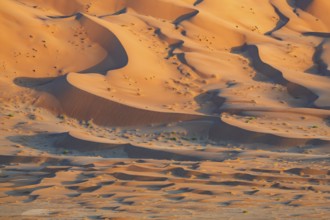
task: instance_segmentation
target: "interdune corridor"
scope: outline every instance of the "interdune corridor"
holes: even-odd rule
[[[330,213],[330,6],[330,0],[0,0],[0,219],[254,219],[329,219]]]

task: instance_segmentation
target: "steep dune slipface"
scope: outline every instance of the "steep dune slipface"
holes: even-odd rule
[[[92,120],[96,123],[101,125],[116,126],[131,126],[144,125],[154,123],[160,123],[186,120],[190,120],[204,117],[200,115],[197,115],[174,112],[151,110],[141,108],[114,100],[108,98],[107,85],[103,76],[99,75],[82,76],[81,74],[71,73],[66,76],[62,77],[40,89],[47,91],[55,97],[59,102],[59,104],[51,106],[47,103],[47,108],[52,108],[58,113],[64,113],[72,117],[82,120]],[[97,85],[97,87],[89,88],[88,87],[91,83]],[[46,104],[45,100],[40,102],[39,105]]]
[[[314,108],[329,109],[329,91],[327,73],[327,39],[320,36],[311,37],[310,34],[320,32],[320,25],[313,23],[310,16],[319,16],[311,12],[321,5],[303,1],[285,2],[275,1],[259,3],[253,2],[236,2],[226,1],[220,4],[216,1],[208,1],[191,4],[192,2],[163,0],[155,1],[110,1],[109,5],[105,8],[99,2],[94,4],[76,0],[67,4],[63,1],[19,1],[25,4],[4,1],[12,7],[17,7],[24,12],[31,23],[42,25],[53,23],[57,29],[63,23],[61,39],[71,34],[63,34],[72,24],[80,31],[72,36],[81,42],[71,41],[82,50],[82,59],[70,60],[70,53],[78,53],[70,48],[66,50],[69,59],[58,61],[56,67],[58,75],[68,75],[36,89],[52,94],[56,101],[52,107],[52,101],[47,100],[39,101],[52,109],[81,120],[92,120],[101,125],[129,126],[156,123],[164,123],[211,116],[220,117],[225,112],[244,115],[245,109],[250,109],[248,114],[253,115],[254,108],[258,113],[264,109],[271,109],[301,112],[299,108],[309,108],[308,112],[313,112]],[[69,17],[47,16],[50,11],[32,6],[34,4],[56,10]],[[51,67],[42,62],[41,71],[31,70],[41,74]],[[264,128],[260,124],[255,126],[254,132],[264,132]],[[56,42],[49,47],[56,46],[61,43],[51,35],[47,36]],[[48,19],[42,21],[33,17],[36,13]],[[21,76],[18,81],[29,80]],[[86,55],[88,48],[95,48]],[[93,59],[93,64],[85,65]],[[237,19],[238,15],[246,19]],[[85,48],[86,41],[91,42]],[[120,13],[112,14],[118,9]],[[321,120],[327,119],[320,115]],[[110,12],[104,14],[105,9]]]
[[[82,14],[77,14],[76,18],[80,23],[83,28],[85,29],[88,36],[93,42],[95,42],[107,51],[107,55],[104,60],[92,67],[88,69],[81,71],[86,73],[91,72],[95,72],[102,73],[114,69],[122,68],[126,65],[128,61],[128,57],[125,50],[122,45],[120,41],[111,31],[95,21],[90,17],[86,15]]]
[[[330,9],[330,2],[325,0],[321,0],[317,1],[313,1],[307,6],[305,10],[309,13],[315,17],[315,20],[321,22],[324,26],[324,32],[329,32],[330,30],[330,22],[327,16],[328,13]]]
[[[49,218],[109,218],[138,219],[145,218],[168,219],[184,216],[191,218],[224,219],[293,218],[320,219],[328,217],[329,192],[330,100],[330,25],[328,15],[330,3],[326,0],[90,0],[0,0],[0,89],[0,146],[2,150],[0,156],[0,218],[44,217]],[[63,204],[68,205],[70,211],[62,211]]]

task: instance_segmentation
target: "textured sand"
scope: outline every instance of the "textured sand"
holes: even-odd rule
[[[94,0],[0,0],[0,7],[0,124],[0,219],[286,219],[328,219],[330,198],[330,22],[329,18],[330,4],[328,0]]]

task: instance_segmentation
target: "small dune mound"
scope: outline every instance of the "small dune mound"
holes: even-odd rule
[[[86,134],[74,132],[66,132],[68,133],[59,134],[55,144],[58,147],[65,149],[71,149],[83,152],[88,151],[113,150],[111,149],[120,148],[126,145],[124,144],[126,143],[121,143],[111,142],[105,139],[94,137]]]
[[[99,154],[106,158],[128,158],[151,159],[163,159],[167,160],[188,161],[192,161],[211,160],[220,161],[224,159],[221,155],[214,155],[211,153],[206,153],[202,152],[198,153],[188,150],[173,150],[157,148],[150,148],[143,146],[137,146],[127,143],[122,143],[114,141],[110,141],[104,138],[95,137],[90,135],[74,132],[65,132],[67,133],[57,134],[55,145],[58,148],[68,150],[73,150],[77,152],[84,153],[92,152],[96,154]]]
[[[314,143],[316,148],[318,146],[322,148],[328,145],[330,140],[326,136],[321,137],[317,137],[313,138],[304,136],[298,133],[289,133],[284,131],[284,128],[281,132],[281,128],[268,128],[265,126],[261,129],[257,121],[253,123],[254,117],[244,117],[247,118],[243,121],[237,120],[230,118],[222,118],[223,122],[218,123],[213,126],[210,130],[209,138],[220,141],[223,140],[228,140],[240,143],[251,144],[256,143],[260,143],[271,146],[276,146],[279,148],[285,148],[294,147],[299,145],[303,145],[302,146]]]

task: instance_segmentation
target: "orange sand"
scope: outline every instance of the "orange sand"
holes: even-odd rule
[[[329,219],[330,130],[330,2],[325,0],[112,0],[0,0],[0,102],[0,148],[0,219],[272,219]]]

